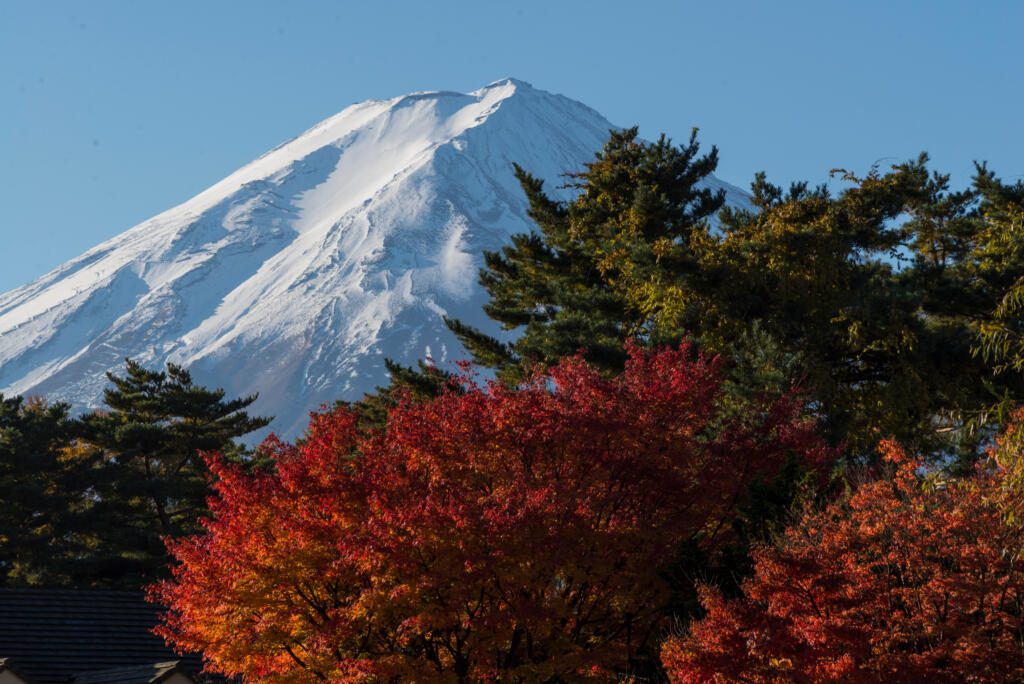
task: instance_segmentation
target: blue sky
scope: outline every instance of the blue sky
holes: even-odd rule
[[[780,183],[802,178],[820,183],[836,165],[861,170],[930,151],[937,166],[965,183],[976,159],[986,159],[1004,178],[1024,178],[1024,2],[834,2],[676,1],[434,1],[146,2],[3,0],[0,11],[0,292],[21,285],[99,242],[189,197],[275,145],[355,101],[421,90],[471,90],[508,75],[585,102],[619,125],[637,124],[648,138],[664,131],[681,140],[694,125],[722,151],[718,176],[745,187],[758,169]]]

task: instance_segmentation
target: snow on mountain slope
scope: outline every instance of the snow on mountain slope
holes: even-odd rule
[[[85,409],[100,405],[106,370],[120,371],[127,356],[156,367],[169,360],[190,367],[198,383],[224,387],[231,397],[259,392],[255,413],[277,416],[271,428],[292,437],[305,425],[308,411],[336,399],[354,399],[386,381],[384,357],[410,364],[428,355],[441,365],[466,355],[440,319],[446,314],[491,330],[481,310],[486,298],[476,282],[483,251],[501,246],[511,234],[530,230],[525,201],[511,170],[514,161],[546,180],[554,193],[563,173],[579,169],[602,145],[612,125],[591,108],[509,78],[471,93],[429,92],[354,105],[278,147],[188,201],[109,240],[24,287],[0,296],[0,393],[41,394]],[[747,201],[742,191],[715,180],[736,204]]]

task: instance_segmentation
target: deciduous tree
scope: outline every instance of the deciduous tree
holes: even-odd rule
[[[365,430],[356,412],[343,408],[315,416],[306,437],[294,446],[270,440],[275,471],[251,475],[219,458],[212,461],[216,492],[205,534],[173,542],[174,577],[154,588],[154,598],[170,606],[162,633],[180,648],[202,650],[214,670],[250,681],[521,681],[556,682],[613,679],[638,667],[665,627],[669,587],[660,571],[687,541],[712,558],[732,538],[732,520],[752,481],[774,476],[792,456],[817,464],[829,457],[809,423],[797,417],[799,402],[790,397],[741,416],[723,414],[718,363],[684,347],[652,354],[633,349],[623,375],[611,379],[575,356],[519,387],[469,384],[429,401],[401,402],[390,413],[385,430]]]
[[[744,597],[729,601],[713,588],[704,588],[703,601],[708,616],[693,625],[688,635],[672,640],[663,648],[663,660],[673,682],[1015,682],[1024,680],[1024,569],[1020,565],[1024,528],[1006,512],[1012,490],[1001,465],[987,464],[965,479],[921,476],[923,464],[890,442],[884,446],[885,459],[895,470],[894,476],[870,480],[822,510],[808,510],[775,546],[758,549],[754,575],[744,583]],[[1019,453],[1019,439],[1010,444]]]

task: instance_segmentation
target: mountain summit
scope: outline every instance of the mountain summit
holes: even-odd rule
[[[39,394],[87,409],[101,404],[106,371],[122,369],[125,356],[157,368],[167,360],[189,367],[200,384],[224,387],[231,396],[260,393],[252,412],[276,416],[272,429],[292,437],[306,424],[308,411],[336,399],[354,399],[386,381],[385,357],[409,364],[427,356],[440,364],[467,356],[441,320],[445,314],[494,332],[481,310],[487,296],[476,283],[483,251],[499,248],[511,234],[530,230],[526,201],[511,170],[514,161],[546,181],[556,197],[562,174],[580,169],[602,145],[612,124],[586,105],[509,78],[470,93],[425,92],[353,105],[274,149],[183,204],[142,223],[19,289],[0,295],[0,393]],[[722,183],[733,202],[744,202],[742,191]]]

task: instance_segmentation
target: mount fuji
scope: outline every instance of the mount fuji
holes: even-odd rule
[[[156,368],[168,361],[189,367],[200,385],[225,388],[229,397],[260,393],[252,413],[277,416],[270,428],[285,436],[296,436],[306,424],[308,411],[337,399],[354,400],[386,381],[385,357],[407,364],[428,357],[440,366],[467,356],[441,319],[446,314],[496,334],[481,310],[487,295],[476,283],[483,252],[505,244],[511,234],[531,230],[526,201],[512,173],[513,161],[544,179],[554,195],[567,200],[569,190],[558,189],[564,173],[580,169],[604,143],[613,124],[582,103],[507,78],[470,93],[426,92],[355,104],[281,145],[181,205],[149,219],[23,287],[0,295],[0,393],[39,394],[84,409],[100,406],[107,371],[121,372],[125,356]],[[726,190],[729,203],[746,204],[746,194],[734,187],[712,178],[707,183]]]

